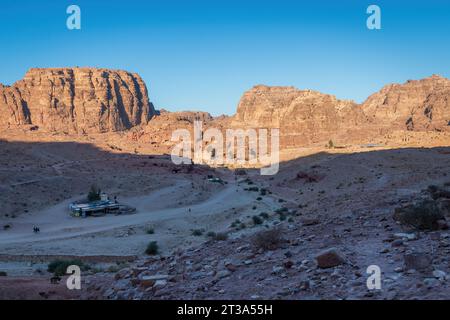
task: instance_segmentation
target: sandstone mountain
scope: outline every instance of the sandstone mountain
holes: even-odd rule
[[[241,99],[235,116],[232,123],[236,126],[243,124],[253,127],[273,127],[280,128],[281,141],[283,146],[308,144],[331,138],[337,134],[346,132],[352,129],[359,129],[361,125],[367,121],[360,107],[354,101],[339,100],[334,96],[310,90],[299,90],[293,87],[271,87],[259,85],[246,92]]]
[[[281,141],[283,146],[300,146],[340,137],[346,140],[351,140],[388,132],[393,130],[436,131],[450,131],[450,80],[439,76],[433,76],[422,80],[410,81],[404,84],[391,84],[371,96],[363,104],[358,104],[352,101],[340,100],[331,95],[309,90],[300,90],[293,87],[271,87],[259,85],[244,93],[232,122],[233,126],[242,126],[258,128],[267,127],[273,127],[280,128]]]
[[[153,107],[149,101],[146,85],[139,75],[123,71],[115,71],[106,69],[86,68],[53,68],[49,69],[30,69],[23,79],[10,86],[0,85],[0,129],[29,124],[46,130],[61,133],[93,133],[124,130],[140,124],[146,124],[154,113]]]
[[[380,127],[386,127],[418,131],[428,130],[443,131],[450,131],[450,80],[436,75],[420,80],[410,80],[404,84],[393,84],[385,86],[382,90],[372,95],[362,104],[362,108],[365,114],[372,123]]]
[[[93,133],[119,131],[133,128],[130,134],[133,139],[171,147],[170,137],[174,129],[191,128],[194,118],[204,121],[204,128],[212,126],[222,130],[229,127],[250,128],[280,128],[281,148],[305,146],[331,140],[345,143],[380,136],[396,130],[450,132],[450,80],[436,75],[422,80],[409,81],[404,84],[390,84],[371,96],[362,105],[348,100],[339,100],[335,96],[310,90],[300,90],[293,87],[274,87],[259,85],[244,93],[234,116],[213,118],[206,112],[156,112],[149,101],[146,86],[138,75],[123,71],[89,68],[31,69],[23,79],[10,86],[0,85],[0,129],[29,125],[57,133]]]

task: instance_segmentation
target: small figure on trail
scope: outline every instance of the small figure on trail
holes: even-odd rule
[[[61,277],[57,276],[55,276],[50,279],[51,284],[57,284],[61,281]]]
[[[117,204],[118,203],[117,198],[117,196],[114,196],[114,203]]]
[[[38,227],[34,226],[33,228],[33,232],[36,233],[40,232],[40,229]]]

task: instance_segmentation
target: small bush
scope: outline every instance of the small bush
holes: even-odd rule
[[[253,222],[255,225],[259,225],[263,223],[263,220],[258,216],[253,216],[252,218]]]
[[[261,201],[262,199],[262,197],[257,197],[256,199],[257,201]]]
[[[152,228],[150,228],[146,230],[146,233],[149,234],[154,234],[154,229]]]
[[[433,185],[430,185],[427,189],[433,199],[436,200],[440,198],[450,198],[450,190],[437,186]]]
[[[283,208],[276,209],[275,212],[275,213],[279,214],[288,213],[289,209],[285,207],[281,207]]]
[[[331,139],[328,141],[327,148],[331,149],[334,148],[334,143]]]
[[[242,222],[238,219],[235,220],[235,221],[231,223],[230,227],[233,228],[234,228],[238,227],[241,223]]]
[[[151,241],[147,246],[145,253],[148,255],[154,255],[158,254],[159,250],[159,249],[158,245],[156,241]]]
[[[4,271],[0,271],[0,276],[7,276],[7,273]]]
[[[268,219],[269,218],[269,214],[265,212],[261,212],[263,213],[260,213],[260,216],[264,219]]]
[[[75,265],[79,266],[81,270],[86,270],[89,268],[80,260],[54,260],[48,264],[47,271],[52,273],[56,276],[61,276],[66,275],[67,269],[70,265]]]
[[[220,232],[216,234],[215,235],[213,238],[215,241],[224,241],[228,239],[228,234],[224,232]]]
[[[434,201],[430,200],[421,200],[420,202],[404,207],[396,209],[394,215],[394,219],[405,225],[409,226],[415,229],[422,230],[437,230],[439,227],[438,220],[444,219],[444,216],[442,215],[438,206]]]
[[[101,199],[100,194],[101,194],[101,190],[95,185],[92,185],[88,194],[87,198],[89,202],[92,202],[97,201]]]
[[[196,229],[192,231],[192,235],[195,236],[200,236],[202,235],[204,231],[201,229]]]
[[[279,247],[283,240],[282,236],[282,232],[281,228],[275,228],[273,229],[261,231],[256,234],[253,239],[253,243],[256,248],[266,250],[273,250]]]
[[[218,233],[210,231],[210,232],[207,233],[207,236],[211,238],[216,241],[223,241],[228,239],[228,234],[224,232],[220,232]]]

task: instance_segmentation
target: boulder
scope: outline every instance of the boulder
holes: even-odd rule
[[[321,268],[331,268],[342,264],[345,263],[345,259],[343,255],[335,248],[329,248],[319,253],[315,258],[317,262],[318,267]]]
[[[415,270],[421,272],[426,272],[431,271],[432,261],[430,257],[426,253],[420,252],[413,252],[415,253],[411,253],[405,254],[404,258],[405,270]]]

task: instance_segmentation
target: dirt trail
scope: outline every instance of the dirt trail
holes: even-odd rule
[[[120,216],[108,216],[83,219],[69,216],[67,206],[73,199],[64,202],[32,215],[20,217],[15,220],[11,229],[0,233],[0,249],[20,244],[32,245],[43,242],[52,242],[114,230],[119,228],[137,226],[174,220],[173,225],[179,226],[183,225],[183,220],[220,214],[227,210],[248,206],[255,200],[249,192],[237,192],[238,187],[234,181],[230,181],[223,190],[215,193],[205,201],[189,206],[174,207],[178,192],[190,186],[190,180],[181,180],[174,185],[158,190],[148,195],[122,199],[121,202],[138,208],[136,214]],[[35,234],[31,231],[34,225],[40,226],[41,233]],[[174,222],[178,219],[180,223]],[[186,229],[191,225],[187,224]],[[214,212],[210,211],[214,207]]]

